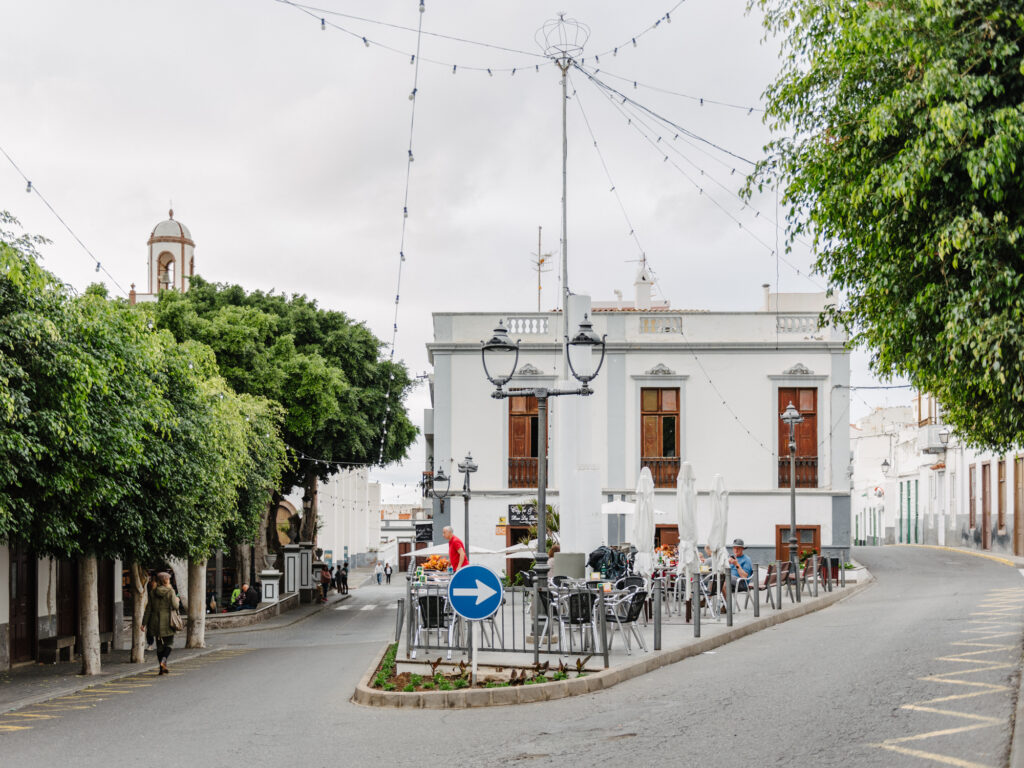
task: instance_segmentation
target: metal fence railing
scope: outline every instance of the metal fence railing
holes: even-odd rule
[[[597,582],[565,580],[541,590],[535,585],[506,587],[501,605],[489,619],[469,623],[456,616],[448,600],[448,579],[442,575],[418,581],[411,566],[408,572],[405,599],[399,601],[395,640],[401,638],[404,623],[406,652],[410,658],[438,651],[472,657],[470,631],[480,632],[477,644],[479,651],[532,654],[537,664],[541,655],[600,655],[606,667],[615,635],[620,635],[630,653],[633,641],[646,652],[645,631],[653,625],[653,650],[661,650],[665,625],[692,624],[694,637],[700,637],[702,620],[723,621],[730,627],[739,602],[757,618],[762,608],[782,609],[784,592],[792,603],[846,586],[845,557],[813,557],[794,573],[786,561],[771,562],[762,581],[759,567],[732,592],[728,575],[694,574],[687,591],[686,579],[669,571],[656,573],[652,578],[632,577],[609,591]]]

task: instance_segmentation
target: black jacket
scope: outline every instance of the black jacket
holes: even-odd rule
[[[250,586],[243,597],[243,604],[248,607],[252,608],[256,608],[260,601],[259,593],[254,587]]]

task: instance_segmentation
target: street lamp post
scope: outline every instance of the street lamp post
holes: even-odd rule
[[[464,502],[464,536],[463,543],[465,547],[467,558],[469,555],[469,529],[470,531],[469,521],[470,477],[471,473],[477,471],[478,467],[471,457],[471,453],[467,452],[465,459],[458,464],[458,469],[464,476],[463,490],[462,494]]]
[[[440,516],[442,520],[444,519],[445,505],[445,501],[449,498],[451,494],[450,490],[451,478],[445,474],[443,468],[435,474],[424,480],[427,486],[427,494],[440,502]],[[442,482],[445,486],[444,492],[439,492],[438,487]],[[468,542],[467,545],[466,543],[468,557]]]
[[[515,396],[533,396],[537,399],[539,424],[537,488],[538,492],[537,521],[536,583],[539,590],[546,590],[548,573],[546,502],[547,476],[548,398],[565,395],[589,396],[594,392],[588,385],[598,374],[603,363],[605,352],[605,337],[598,337],[586,315],[573,339],[566,339],[566,360],[573,376],[582,386],[574,389],[556,389],[543,387],[502,389],[515,374],[520,352],[519,341],[512,343],[503,324],[499,322],[490,341],[480,343],[485,376],[496,387],[491,396],[497,400]],[[594,367],[592,352],[599,348],[602,355]]]
[[[790,457],[790,517],[789,556],[791,573],[796,582],[796,601],[801,602],[801,588],[798,576],[798,569],[796,521],[795,466],[796,451],[795,426],[804,420],[791,401],[780,418],[789,427],[789,439],[788,446]]]

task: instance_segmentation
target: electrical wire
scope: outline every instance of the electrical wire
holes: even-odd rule
[[[71,228],[66,221],[55,209],[39,190],[38,188],[20,168],[1,145],[0,151],[26,183],[26,191],[35,194],[44,204],[94,262],[97,270],[103,272],[121,292],[128,296],[127,292]]]
[[[631,43],[634,48],[637,47],[637,40],[659,27],[662,22],[671,23],[671,13],[676,11],[683,3],[686,0],[680,0],[668,10],[668,11],[648,26],[626,39],[622,44],[595,55],[594,58],[598,60],[600,56],[606,56],[610,54],[615,57],[620,49],[628,49]]]
[[[642,88],[656,92],[679,97],[696,102],[701,106],[710,105],[734,109],[742,111],[749,115],[755,112],[763,113],[765,108],[757,106],[737,104],[685,93],[647,84],[634,78],[614,74],[601,67],[600,72],[605,76],[624,82],[633,84],[634,88]],[[584,58],[580,66],[584,66]]]
[[[400,49],[368,37],[319,15],[307,7],[290,0],[274,0],[274,1],[291,7],[317,20],[324,31],[328,27],[338,30],[363,43],[366,48],[377,47],[409,58],[410,62],[417,65],[422,62],[450,68],[453,74],[459,71],[487,72],[491,77],[495,72],[515,75],[516,71],[533,69],[538,73],[541,67],[552,66],[553,61],[532,62],[503,67],[472,66],[460,65],[454,62],[420,57],[420,37],[417,38],[416,52]],[[529,56],[537,56],[530,52]]]
[[[290,5],[327,16],[335,16],[373,24],[393,29],[417,33],[429,36],[506,52],[524,55],[539,58],[545,58],[543,54],[503,46],[441,33],[419,30],[415,28],[363,17],[286,0],[276,0],[275,1]]]
[[[647,132],[627,113],[623,109],[623,105],[619,103],[617,99],[609,98],[610,102],[613,106],[659,155],[685,178],[696,189],[700,195],[705,197],[716,207],[772,256],[776,257],[788,266],[797,274],[822,291],[827,290],[822,285],[803,272],[799,267],[783,257],[770,244],[766,242],[751,229],[745,226],[742,220],[718,201],[714,196],[705,193],[704,187],[684,169],[677,164],[662,147],[662,143],[655,139]],[[702,175],[707,175],[700,167],[695,165]],[[670,142],[667,146],[678,154],[678,149],[673,150]]]
[[[395,360],[395,348],[397,339],[402,273],[405,260],[405,246],[407,229],[409,193],[412,167],[414,160],[413,145],[418,87],[419,65],[422,35],[418,33],[414,58],[414,68],[413,87],[409,97],[411,102],[409,131],[402,215],[395,295],[395,304],[391,344],[389,354],[389,362],[393,364]],[[385,398],[386,407],[379,450],[378,462],[382,467],[389,424],[391,391],[394,381],[394,372],[390,371]],[[421,31],[425,7],[424,0],[420,0],[419,9],[419,28]]]

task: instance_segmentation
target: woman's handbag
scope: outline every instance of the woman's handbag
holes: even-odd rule
[[[173,631],[177,632],[185,629],[185,625],[177,609],[173,606],[173,602],[170,607],[169,622]]]

